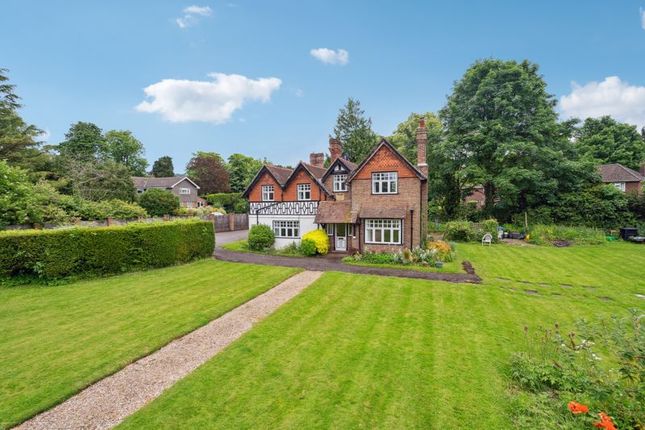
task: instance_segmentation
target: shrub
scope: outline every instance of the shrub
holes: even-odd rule
[[[152,216],[158,216],[171,215],[177,212],[180,207],[180,202],[177,196],[168,191],[160,189],[149,189],[142,194],[139,199],[139,204]]]
[[[494,242],[498,242],[498,230],[499,224],[497,220],[493,218],[485,220],[481,223],[481,230],[479,240],[487,233],[491,234]]]
[[[249,208],[247,200],[242,197],[240,193],[215,193],[213,194],[209,194],[205,197],[209,204],[225,209],[227,213],[247,213]]]
[[[444,238],[448,240],[461,241],[466,242],[476,240],[476,233],[473,226],[472,222],[468,221],[451,221],[446,223],[444,229]]]
[[[363,254],[358,254],[354,256],[354,260],[374,264],[397,264],[397,259],[396,254],[390,253],[367,252]]]
[[[535,225],[530,229],[528,242],[540,245],[551,244],[558,241],[571,242],[578,244],[600,244],[606,241],[605,235],[603,231],[599,229],[584,227],[572,227],[557,225]]]
[[[300,251],[303,255],[308,256],[312,256],[316,255],[317,251],[316,246],[316,242],[313,240],[308,238],[302,240],[300,246]]]
[[[317,229],[309,232],[303,235],[302,240],[308,240],[306,239],[312,240],[315,244],[317,254],[326,255],[329,251],[330,245],[329,241],[329,237],[325,231],[321,229]]]
[[[248,241],[249,249],[256,251],[261,251],[269,248],[273,246],[275,242],[275,235],[272,229],[267,225],[262,224],[258,224],[251,227],[248,237]]]
[[[213,223],[198,221],[176,221],[153,223],[134,223],[124,226],[92,228],[82,227],[54,230],[29,230],[0,232],[0,276],[26,275],[52,279],[77,274],[108,274],[148,268],[161,267],[190,261],[197,258],[204,258],[212,255],[214,244]]]
[[[426,246],[428,250],[433,250],[435,259],[444,262],[448,262],[453,261],[454,257],[453,254],[453,250],[450,244],[442,240],[428,242]]]

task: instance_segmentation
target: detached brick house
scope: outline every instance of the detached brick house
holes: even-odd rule
[[[332,251],[343,252],[392,251],[421,245],[427,235],[427,171],[426,156],[427,134],[423,119],[417,129],[418,161],[416,167],[404,157],[384,138],[358,166],[342,157],[342,143],[330,138],[329,147],[331,163],[325,170],[323,153],[311,153],[309,163],[301,162],[293,169],[269,165],[263,166],[243,195],[250,203],[249,225],[264,224],[271,226],[276,236],[276,247],[283,247],[292,243],[299,243],[303,234],[318,228],[324,228],[329,236]]]
[[[200,187],[187,176],[174,176],[170,177],[131,177],[139,195],[149,189],[161,189],[169,191],[178,196],[182,207],[191,208],[196,208],[206,206],[207,202],[197,195]]]
[[[642,193],[643,182],[645,181],[645,163],[641,164],[640,173],[617,163],[615,164],[604,164],[599,166],[598,170],[603,182],[614,185],[618,190],[629,193]]]

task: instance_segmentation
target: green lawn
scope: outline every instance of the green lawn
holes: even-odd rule
[[[139,357],[144,356],[166,344],[171,340],[197,328],[274,286],[297,271],[293,269],[219,262],[210,259],[190,264],[50,287],[24,286],[0,289],[0,428],[13,425],[65,399],[92,382],[116,371]]]
[[[548,248],[523,248],[504,245],[489,247],[459,244],[456,251],[471,261],[484,280],[482,285],[458,284],[335,273],[329,273],[202,367],[123,423],[122,428],[456,428],[510,428],[508,381],[504,374],[511,353],[518,350],[523,342],[523,327],[547,327],[557,322],[566,330],[574,320],[612,314],[627,315],[627,307],[645,308],[636,292],[644,294],[645,248],[622,243],[596,247]]]

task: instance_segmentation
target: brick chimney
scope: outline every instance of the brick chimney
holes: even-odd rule
[[[427,131],[424,118],[421,118],[416,132],[417,154],[417,166],[421,172],[426,176],[428,175],[428,168],[426,155],[427,147]]]
[[[312,166],[323,168],[324,166],[324,153],[310,153],[310,160],[309,164],[314,165]]]
[[[330,154],[331,162],[335,162],[334,161],[342,156],[342,145],[339,139],[331,138],[329,140],[329,150]]]

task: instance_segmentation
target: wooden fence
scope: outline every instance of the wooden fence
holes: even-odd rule
[[[248,218],[248,214],[229,214],[227,215],[214,216],[215,230],[217,232],[224,232],[229,231],[244,230],[248,229],[249,225]]]

